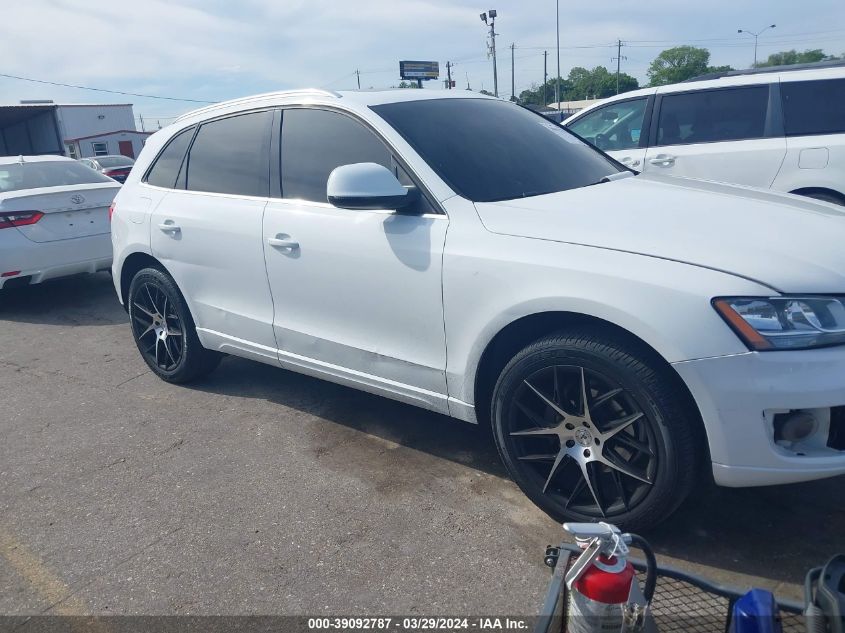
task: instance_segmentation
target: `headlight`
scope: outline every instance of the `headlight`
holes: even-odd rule
[[[720,298],[712,300],[714,307],[747,345],[753,350],[803,349],[834,345],[845,344],[845,297],[795,297],[756,298]]]

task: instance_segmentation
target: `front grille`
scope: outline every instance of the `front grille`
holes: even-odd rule
[[[845,451],[845,405],[831,408],[830,429],[828,440],[828,447],[838,450]]]

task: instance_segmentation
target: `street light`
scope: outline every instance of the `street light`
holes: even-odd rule
[[[498,97],[497,64],[495,42],[495,19],[497,16],[497,12],[495,9],[491,9],[486,12],[480,14],[481,20],[487,25],[489,24],[491,43],[490,49],[492,53],[494,78],[494,95]],[[488,16],[490,20],[488,24]]]
[[[757,53],[758,39],[761,34],[770,29],[774,29],[777,25],[773,24],[766,27],[760,31],[755,33],[748,30],[742,29],[738,29],[737,33],[750,35],[754,37],[754,65],[756,68],[757,62]]]

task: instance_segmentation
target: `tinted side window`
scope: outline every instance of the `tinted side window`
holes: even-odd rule
[[[146,182],[152,185],[169,188],[174,188],[184,156],[195,129],[191,127],[179,133],[170,141],[159,155],[147,176]]]
[[[764,137],[768,100],[768,85],[705,91],[663,95],[659,119],[657,145],[689,144],[759,138]]]
[[[647,98],[633,100],[611,104],[593,111],[569,125],[572,130],[580,136],[605,151],[623,150],[638,147],[647,102]]]
[[[784,112],[786,135],[824,134],[845,132],[845,78],[839,79],[812,81],[785,82],[780,85]]]
[[[386,146],[368,129],[352,118],[335,112],[313,109],[288,109],[283,111],[281,152],[282,194],[284,198],[327,202],[326,184],[330,173],[341,165],[365,162],[377,163],[391,169],[391,156]]]
[[[257,196],[269,196],[269,148],[271,133],[272,112],[264,111],[235,116],[206,123],[201,126],[188,156],[186,188],[195,191]]]

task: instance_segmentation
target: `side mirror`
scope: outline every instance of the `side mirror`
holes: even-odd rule
[[[327,201],[338,208],[357,210],[395,210],[403,208],[415,200],[415,191],[404,187],[386,167],[373,163],[357,163],[338,167],[331,172],[327,184]]]

